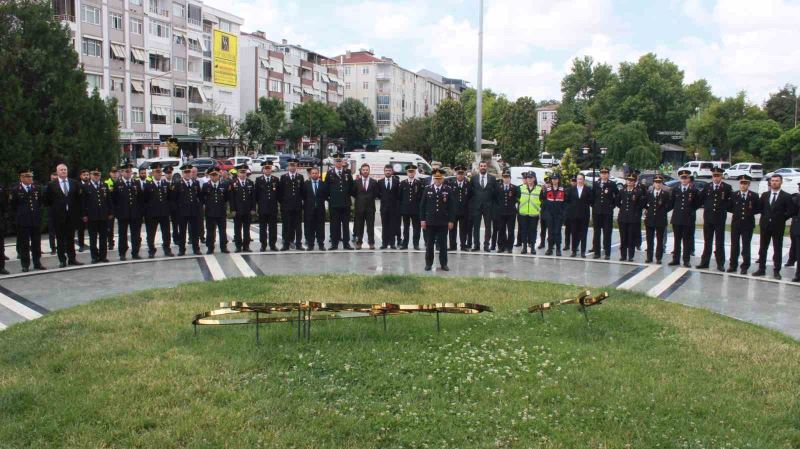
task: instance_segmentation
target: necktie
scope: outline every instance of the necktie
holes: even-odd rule
[[[130,189],[131,186],[129,181],[126,181],[126,188]]]
[[[364,182],[364,188],[365,192],[367,189],[368,181],[365,177]]]
[[[30,193],[30,187],[27,185],[25,185],[25,187],[26,193]]]
[[[313,192],[316,197],[317,189],[317,181],[314,181],[313,184]]]
[[[62,180],[62,186],[63,192],[65,196],[69,193],[69,188],[66,179]]]
[[[341,172],[340,170],[336,170],[338,171],[336,172],[338,177],[341,177]]]
[[[485,177],[483,176],[481,176],[481,187],[484,188],[485,188]]]
[[[772,199],[770,203],[770,206],[772,206],[776,200],[777,196],[777,194],[775,191],[772,195]]]

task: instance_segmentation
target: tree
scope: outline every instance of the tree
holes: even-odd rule
[[[690,115],[699,111],[699,109],[706,107],[712,102],[720,100],[711,93],[711,87],[705,79],[699,79],[688,85],[684,89],[686,101],[687,111]]]
[[[3,160],[0,164],[0,182],[4,183],[17,179],[17,168],[30,166],[39,181],[47,180],[57,163],[65,162],[74,170],[94,164],[104,171],[118,161],[120,151],[115,103],[103,101],[100,97],[88,97],[86,78],[78,63],[78,56],[74,51],[68,29],[53,19],[53,12],[48,2],[22,0],[0,2],[0,112],[0,139],[3,143]]]
[[[768,146],[776,139],[781,136],[782,131],[780,125],[772,119],[761,120],[741,119],[730,124],[727,131],[727,144],[732,153],[743,152],[748,153],[756,157],[760,157],[762,150]]]
[[[561,156],[567,148],[582,148],[587,141],[587,131],[585,126],[574,122],[562,122],[557,125],[549,135],[545,138],[545,146],[547,151],[557,156]]]
[[[576,150],[570,148],[566,148],[563,155],[560,160],[558,171],[562,177],[561,181],[561,185],[568,185],[567,182],[579,173],[580,169],[573,155]]]
[[[562,104],[559,109],[559,121],[570,121],[582,124],[589,123],[587,111],[592,104],[596,95],[616,79],[611,67],[607,64],[596,64],[591,56],[585,56],[581,58],[574,58],[570,73],[565,76],[561,83],[562,99]]]
[[[498,148],[506,161],[517,163],[538,159],[537,120],[536,103],[529,97],[521,97],[507,107],[497,130]]]
[[[432,118],[430,138],[433,159],[440,161],[447,166],[454,163],[458,153],[469,148],[472,137],[468,131],[463,105],[455,100],[447,99],[438,105]]]
[[[305,135],[311,138],[316,137],[320,138],[319,152],[321,157],[323,152],[323,140],[324,136],[332,136],[340,131],[343,125],[335,109],[325,103],[312,100],[301,104],[293,109],[291,113],[293,133],[301,132],[301,136]]]
[[[267,116],[259,111],[248,111],[242,122],[240,131],[243,144],[249,151],[262,151],[265,146],[274,141],[274,137],[273,130],[269,123]]]
[[[602,164],[607,165],[615,164],[620,165],[625,162],[632,163],[628,158],[631,150],[638,147],[648,148],[651,143],[648,137],[645,126],[642,122],[636,121],[630,123],[624,124],[618,122],[610,123],[598,130],[597,137],[598,143],[600,147],[607,147],[607,152]],[[640,168],[650,168],[648,167],[637,166]]]
[[[776,93],[770,95],[764,106],[766,112],[768,117],[781,125],[784,130],[792,129],[795,125],[795,114],[797,98],[797,89],[795,85],[787,84]]]
[[[783,166],[794,166],[798,156],[800,156],[800,125],[785,132],[778,138],[772,141],[763,151],[763,158],[764,164],[771,168],[775,168]]]
[[[640,169],[653,169],[657,168],[661,160],[660,149],[659,145],[648,141],[648,142],[634,146],[626,154],[626,161],[628,162],[629,166]]]
[[[342,123],[341,135],[345,140],[346,148],[351,149],[361,145],[364,140],[371,139],[375,137],[377,130],[372,112],[360,101],[352,98],[347,98],[337,108],[337,112]]]
[[[745,92],[741,92],[735,97],[730,97],[718,102],[714,101],[686,122],[687,134],[685,143],[692,152],[707,152],[712,147],[722,152],[728,152],[731,148],[728,142],[728,129],[732,123],[743,119],[756,120],[763,120],[767,118],[766,114],[758,107],[746,101]]]
[[[228,118],[224,114],[218,113],[216,105],[210,101],[211,110],[201,110],[195,113],[193,120],[196,126],[196,131],[201,140],[201,149],[207,149],[207,141],[212,138],[222,137],[228,135]]]
[[[488,140],[493,140],[497,138],[497,131],[504,112],[510,103],[505,95],[496,93],[489,89],[484,89],[482,97],[482,138]],[[461,93],[460,99],[466,117],[469,134],[474,136],[476,123],[477,93],[475,89],[470,88]]]
[[[432,160],[430,137],[432,117],[412,117],[404,120],[398,125],[393,133],[383,140],[382,146],[389,150],[397,152],[405,152],[419,154],[427,160]]]

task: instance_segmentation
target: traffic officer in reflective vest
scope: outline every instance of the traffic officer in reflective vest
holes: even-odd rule
[[[701,258],[701,262],[696,268],[706,270],[709,266],[713,240],[715,258],[718,271],[724,271],[725,255],[725,247],[724,242],[726,221],[732,195],[732,188],[726,183],[722,181],[723,170],[719,167],[712,167],[712,183],[707,184],[699,193],[699,200],[704,209],[703,220],[704,249]]]
[[[523,180],[523,184],[519,187],[518,192],[519,203],[518,212],[519,216],[518,220],[521,228],[521,238],[523,245],[521,254],[527,254],[529,245],[531,254],[536,254],[535,246],[537,233],[537,227],[540,216],[541,202],[541,186],[538,185],[535,172],[531,171],[522,174]]]
[[[679,265],[682,256],[684,267],[690,267],[690,257],[693,246],[696,215],[696,210],[700,204],[698,191],[694,187],[690,185],[690,170],[680,170],[678,174],[680,178],[680,185],[674,187],[671,193],[672,205],[672,213],[671,222],[673,229],[674,239],[673,260],[668,264],[674,266]]]
[[[228,200],[231,211],[234,215],[234,241],[237,253],[242,251],[249,252],[251,240],[250,233],[251,219],[251,215],[255,208],[255,187],[253,182],[248,179],[247,169],[247,165],[240,165],[237,169],[237,179],[230,184],[228,190]]]
[[[200,200],[204,206],[206,226],[206,237],[205,242],[207,249],[206,254],[213,254],[215,249],[216,235],[219,234],[220,249],[222,253],[228,253],[227,244],[228,239],[227,234],[227,216],[228,186],[220,180],[220,171],[215,167],[211,167],[207,172],[210,180],[203,184],[200,193]]]
[[[636,185],[636,176],[630,174],[626,179],[626,188],[619,192],[617,199],[617,207],[619,208],[618,219],[618,223],[620,235],[620,243],[621,261],[633,261],[638,239],[637,232],[640,236],[642,207],[644,206],[644,195],[641,190]]]
[[[727,272],[731,273],[735,272],[739,266],[739,256],[741,251],[742,261],[740,267],[740,274],[746,274],[750,266],[751,260],[751,244],[755,222],[755,215],[760,213],[760,202],[757,194],[749,190],[752,178],[748,175],[744,174],[739,177],[739,190],[732,195],[728,207],[732,214],[731,231],[731,251],[729,265]]]
[[[662,260],[664,248],[664,239],[667,223],[667,215],[672,206],[671,194],[663,189],[663,177],[660,175],[655,175],[653,183],[653,191],[645,193],[645,216],[646,238],[646,263],[652,263],[655,251],[655,257],[656,263],[660,264]]]
[[[447,255],[447,240],[448,230],[452,229],[455,216],[454,203],[451,198],[451,188],[443,183],[444,175],[442,170],[433,170],[433,183],[425,188],[420,201],[420,224],[423,231],[427,233],[425,261],[425,271],[431,271],[434,258],[434,249],[438,246],[440,267],[441,271],[449,271]]]

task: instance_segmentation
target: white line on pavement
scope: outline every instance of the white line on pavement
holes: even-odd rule
[[[657,265],[653,265],[646,268],[629,279],[621,284],[616,288],[620,289],[629,290],[631,289],[660,269],[661,267]]]
[[[690,270],[684,267],[680,267],[671,273],[647,292],[648,296],[658,297],[678,280],[682,276]]]
[[[243,258],[241,254],[232,254],[231,257],[234,263],[244,277],[255,277],[256,275],[252,269]]]
[[[212,255],[203,256],[208,267],[213,280],[222,280],[226,278],[221,266],[217,258]]]
[[[4,294],[0,293],[0,305],[4,306],[17,314],[29,320],[36,319],[42,316],[42,314],[24,305],[23,305]]]

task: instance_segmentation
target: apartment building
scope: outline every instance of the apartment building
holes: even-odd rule
[[[539,131],[539,140],[543,140],[551,132],[557,121],[558,110],[561,104],[552,104],[541,107],[537,109],[537,128]]]
[[[200,155],[199,141],[192,119],[202,110],[212,110],[227,115],[230,121],[238,120],[240,112],[240,99],[237,60],[239,29],[243,22],[241,18],[205,5],[201,1],[173,0],[52,0],[57,18],[68,25],[80,63],[87,76],[89,93],[97,88],[101,96],[117,98],[122,149],[131,159],[156,156],[160,144],[174,137],[185,154]],[[225,141],[212,142],[213,151],[226,153]]]

